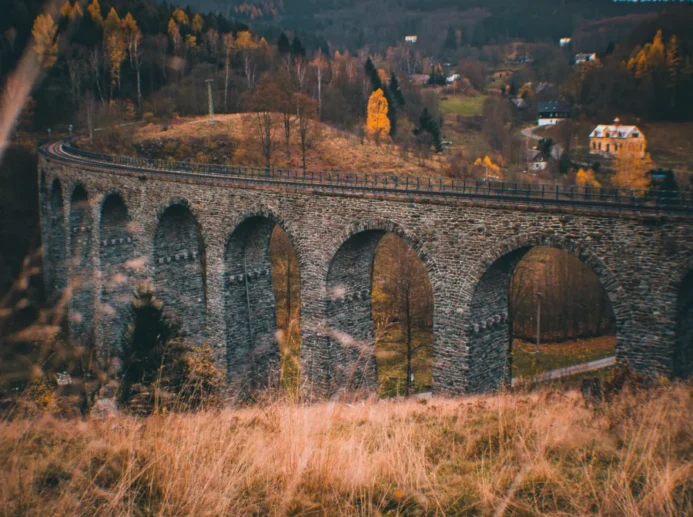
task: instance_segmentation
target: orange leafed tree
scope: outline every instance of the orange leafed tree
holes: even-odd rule
[[[649,171],[656,167],[648,152],[643,159],[633,153],[622,153],[617,157],[615,162],[616,168],[616,173],[612,178],[612,183],[614,187],[627,189],[640,190],[644,190],[648,189],[650,185],[650,181],[647,175]]]
[[[102,27],[104,23],[103,17],[101,13],[101,7],[98,0],[92,0],[87,9],[89,14],[95,23],[100,27]]]
[[[587,169],[587,170],[580,168],[576,175],[576,181],[577,185],[583,186],[594,187],[602,187],[601,183],[596,179],[594,171],[591,169]]]
[[[196,13],[193,18],[192,23],[192,31],[196,33],[200,33],[202,30],[204,25],[204,21],[202,17],[199,13]]]
[[[173,12],[172,15],[174,20],[180,25],[189,25],[190,22],[188,16],[185,12],[185,11],[180,8],[176,8]]]
[[[111,85],[113,86],[117,84],[120,92],[121,66],[127,55],[127,45],[121,21],[114,8],[111,8],[104,24],[104,38],[110,67]]]
[[[368,102],[367,113],[366,133],[369,137],[374,138],[377,142],[388,137],[390,130],[390,122],[388,118],[388,104],[382,89],[376,89],[371,95]]]
[[[57,34],[57,26],[51,16],[47,14],[39,14],[36,18],[32,30],[32,34],[34,41],[34,51],[40,64],[45,68],[52,66],[55,62],[57,58],[59,36]]]

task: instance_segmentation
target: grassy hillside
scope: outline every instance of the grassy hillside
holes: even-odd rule
[[[49,417],[0,423],[0,506],[4,515],[170,515],[353,515],[365,516],[404,515],[681,516],[693,513],[693,469],[690,460],[693,449],[693,387],[678,385],[619,395],[600,410],[586,409],[579,392],[541,392],[465,398],[304,405],[279,402],[253,407],[194,414],[172,414],[141,419],[126,417],[79,420],[56,420]]]
[[[153,123],[138,127],[97,135],[93,148],[111,153],[120,153],[155,158],[254,166],[265,166],[251,114],[226,114],[215,116],[216,123],[210,126],[208,117],[195,117],[179,119],[169,126]],[[313,122],[310,127],[310,139],[306,160],[307,170],[342,171],[354,171],[366,173],[394,173],[400,175],[437,175],[441,172],[442,159],[435,156],[423,162],[410,153],[403,153],[397,146],[363,140],[359,136],[335,129],[325,124]],[[272,167],[302,168],[300,143],[297,126],[292,129],[288,154],[284,136],[281,115],[276,114],[273,119],[273,142]],[[89,147],[85,141],[80,144]]]

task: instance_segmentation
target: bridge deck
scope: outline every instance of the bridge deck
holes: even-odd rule
[[[510,182],[403,176],[384,174],[364,174],[349,172],[308,171],[291,169],[247,167],[147,159],[90,152],[73,147],[65,142],[54,142],[39,146],[41,154],[48,158],[83,167],[95,166],[101,173],[106,169],[115,173],[136,174],[142,176],[169,177],[187,181],[224,184],[233,183],[257,187],[306,189],[347,193],[360,196],[394,195],[415,198],[430,198],[443,200],[466,199],[501,205],[525,205],[547,207],[570,207],[586,209],[685,215],[693,215],[693,192],[639,191],[635,190],[552,184],[535,184]]]

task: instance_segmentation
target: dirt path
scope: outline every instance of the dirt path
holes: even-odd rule
[[[512,379],[512,385],[515,386],[532,382],[541,382],[592,371],[612,366],[616,364],[616,360],[615,356],[611,356],[605,358],[552,370],[530,377],[523,378],[521,377]]]

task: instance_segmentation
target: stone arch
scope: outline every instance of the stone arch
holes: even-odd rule
[[[70,236],[69,241],[71,268],[70,282],[72,289],[72,295],[70,301],[70,325],[72,338],[83,345],[92,346],[94,338],[94,273],[92,255],[93,222],[88,192],[82,184],[78,182],[73,189],[70,201],[69,224]]]
[[[434,306],[433,314],[434,336],[436,325],[435,315],[437,267],[434,260],[425,250],[420,240],[391,221],[369,221],[352,226],[336,238],[339,244],[332,253],[325,281],[327,299],[325,308],[326,320],[327,349],[331,368],[330,379],[333,389],[364,390],[371,391],[377,388],[377,368],[374,349],[375,343],[372,310],[372,282],[375,253],[380,240],[388,233],[395,234],[410,246],[425,266],[433,292]]]
[[[352,237],[359,233],[370,230],[393,234],[398,236],[410,246],[424,265],[432,282],[439,277],[439,267],[433,256],[426,247],[423,240],[413,234],[398,224],[389,220],[373,219],[351,225],[337,234],[328,248],[326,253],[330,257],[334,257],[341,246]]]
[[[47,230],[45,234],[44,253],[44,265],[45,283],[48,288],[48,298],[51,303],[57,302],[66,286],[66,266],[65,262],[66,246],[66,235],[64,205],[62,187],[60,180],[56,178],[51,185],[48,204],[47,225]]]
[[[99,252],[101,271],[100,322],[103,330],[104,342],[104,355],[109,356],[111,352],[116,352],[121,349],[123,336],[128,318],[128,305],[131,299],[133,270],[128,265],[134,257],[134,245],[129,211],[120,193],[110,193],[104,197],[101,205],[99,230]]]
[[[226,241],[224,259],[224,315],[226,326],[228,367],[229,378],[232,383],[239,383],[254,387],[265,385],[271,375],[278,373],[280,356],[277,338],[277,329],[270,246],[273,231],[277,225],[285,231],[296,252],[296,247],[283,219],[270,210],[245,211],[241,216],[240,220]]]
[[[677,284],[675,341],[674,348],[672,373],[675,378],[687,379],[693,376],[693,269],[689,268],[688,271]]]
[[[509,345],[511,333],[508,310],[509,286],[515,267],[531,249],[540,246],[559,249],[576,257],[596,274],[609,299],[616,323],[617,337],[617,355],[621,356],[625,353],[623,340],[632,319],[626,295],[620,283],[604,263],[590,250],[577,242],[563,239],[555,235],[532,234],[518,236],[505,242],[499,247],[486,253],[474,266],[466,279],[465,291],[471,293],[463,321],[463,331],[465,336],[467,369],[466,390],[472,392],[495,391],[511,381]]]
[[[207,301],[205,247],[200,226],[189,204],[182,200],[173,200],[159,212],[158,222],[154,237],[153,256],[153,283],[156,296],[163,301],[166,313],[180,324],[181,330],[186,336],[199,341],[206,338]]]

